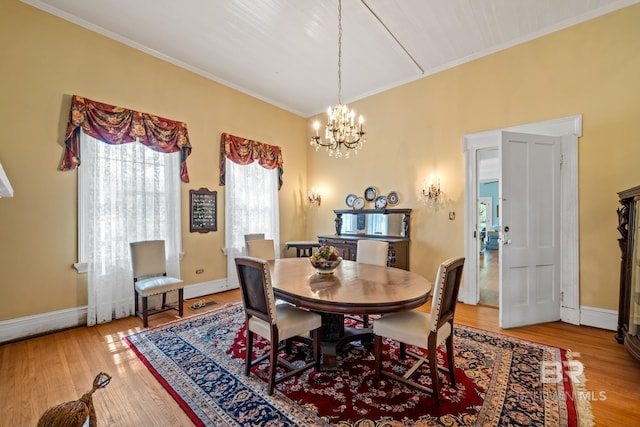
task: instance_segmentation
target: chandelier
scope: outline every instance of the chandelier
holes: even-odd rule
[[[355,123],[355,111],[349,109],[347,105],[342,104],[341,95],[341,85],[342,27],[342,0],[339,0],[338,5],[338,103],[332,108],[328,108],[327,113],[328,117],[323,141],[319,134],[320,123],[317,120],[314,124],[315,134],[311,139],[310,144],[316,148],[316,152],[323,146],[329,152],[329,156],[342,157],[344,148],[346,159],[352,149],[355,155],[366,140],[365,133],[363,130],[363,117],[359,116],[358,123]]]

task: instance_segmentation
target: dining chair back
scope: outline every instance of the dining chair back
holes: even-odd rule
[[[246,346],[245,375],[249,376],[252,368],[269,357],[269,378],[267,391],[270,396],[273,392],[275,385],[288,378],[312,367],[320,368],[320,338],[321,318],[319,314],[287,304],[276,304],[268,265],[266,260],[252,257],[236,257],[235,262],[241,290],[246,319]],[[312,345],[313,360],[307,362],[295,364],[285,358],[282,350],[289,345],[293,341],[297,341]],[[253,351],[254,333],[270,341],[270,350],[262,356],[253,360]],[[288,371],[276,377],[277,365],[284,367]],[[303,335],[310,334],[310,338]],[[288,345],[281,345],[284,341]]]
[[[251,233],[249,234],[245,234],[244,237],[245,246],[244,247],[244,255],[248,255],[248,246],[247,242],[251,240],[264,240],[265,238],[265,233]]]
[[[440,406],[440,383],[438,371],[448,372],[452,386],[456,384],[453,345],[453,326],[455,310],[461,281],[465,258],[452,258],[445,261],[439,266],[432,298],[431,313],[426,313],[416,310],[385,315],[373,323],[374,339],[374,351],[376,362],[375,378],[379,381],[382,375],[404,383],[433,395],[437,405]],[[416,363],[401,377],[392,372],[382,371],[382,337],[400,341],[400,359],[405,359],[407,355],[417,359]],[[410,378],[415,375],[424,375],[423,371],[418,370],[422,364],[429,364],[429,375],[431,382],[431,389]],[[446,343],[447,362],[448,370],[437,365],[437,349],[442,343]],[[428,355],[426,359],[413,352],[407,351],[406,345],[410,345],[427,350]]]
[[[389,243],[384,241],[372,240],[357,240],[356,262],[382,266],[388,266],[388,253]],[[364,328],[369,328],[369,315],[362,315],[360,316],[347,316],[348,318],[362,323]]]
[[[141,317],[144,327],[148,327],[148,316],[169,310],[177,310],[181,318],[183,314],[183,291],[184,285],[181,279],[167,276],[165,246],[164,240],[130,242],[130,253],[134,284],[134,303],[136,316]],[[148,297],[162,294],[162,302],[160,308],[154,309],[148,309]],[[178,290],[178,304],[168,304],[166,298],[167,292]],[[139,299],[142,299],[142,310],[139,309]]]
[[[387,266],[388,258],[388,253],[389,243],[384,241],[374,240],[358,240],[357,243],[356,262],[383,266]]]
[[[247,241],[247,256],[263,259],[268,261],[276,259],[275,252],[274,240],[270,239],[255,239]]]

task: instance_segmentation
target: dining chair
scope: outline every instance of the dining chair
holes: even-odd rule
[[[251,257],[260,258],[268,261],[276,259],[275,252],[274,240],[270,239],[255,239],[247,241],[247,255]]]
[[[382,266],[387,266],[389,243],[384,241],[372,240],[358,240],[357,243],[356,262]],[[365,329],[369,327],[369,315],[362,315],[361,320]],[[359,321],[358,317],[346,316],[354,320]]]
[[[244,237],[245,246],[244,247],[244,255],[248,255],[248,246],[247,242],[251,240],[264,240],[265,238],[265,233],[251,233],[249,234],[245,234]]]
[[[463,270],[465,258],[452,258],[445,261],[439,266],[432,298],[431,313],[425,313],[417,310],[388,314],[373,322],[375,365],[375,380],[379,381],[382,375],[416,388],[433,395],[437,405],[440,406],[440,386],[438,370],[449,373],[451,385],[456,385],[453,345],[454,314]],[[400,359],[405,359],[407,355],[417,359],[416,363],[401,377],[392,372],[382,370],[382,337],[400,341]],[[417,371],[420,366],[428,363],[432,389],[411,379],[414,374],[421,375],[425,371]],[[446,341],[446,348],[448,369],[437,365],[437,348]],[[426,359],[414,352],[407,351],[406,345],[415,346],[426,350],[428,355]],[[396,362],[390,362],[395,366]]]
[[[166,267],[165,240],[151,240],[147,241],[130,242],[130,249],[131,262],[133,273],[134,286],[135,314],[142,319],[144,328],[148,326],[148,316],[170,310],[177,310],[181,318],[183,314],[183,291],[184,285],[182,280],[174,277],[167,276]],[[148,297],[162,294],[162,303],[159,309],[148,309]],[[167,292],[178,290],[178,300],[177,305],[167,304],[166,297]],[[142,299],[142,310],[139,309],[139,299]]]
[[[387,266],[389,242],[374,240],[358,240],[357,243],[356,262],[383,266]]]
[[[245,322],[246,330],[246,348],[245,375],[249,376],[252,367],[269,358],[269,378],[267,391],[270,396],[273,392],[275,385],[292,376],[313,367],[320,369],[320,340],[321,318],[319,314],[287,304],[276,305],[269,269],[266,260],[250,257],[236,257],[235,262],[240,285],[246,318]],[[281,356],[282,351],[290,340],[302,342],[312,346],[313,360],[307,362],[295,364]],[[270,351],[252,361],[254,333],[270,341]],[[282,367],[287,371],[276,378],[277,366]]]

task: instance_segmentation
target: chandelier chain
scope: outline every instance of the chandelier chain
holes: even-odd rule
[[[341,49],[342,43],[342,0],[339,0],[338,9],[338,68],[338,104],[342,104],[341,97],[341,65],[342,47]]]

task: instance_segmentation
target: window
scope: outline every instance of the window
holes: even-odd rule
[[[131,241],[158,239],[165,240],[168,274],[179,278],[179,256],[181,248],[180,195],[180,153],[163,153],[157,152],[137,142],[114,145],[102,142],[82,133],[80,144],[82,160],[78,175],[79,268],[85,266],[88,274],[88,325],[105,322],[133,314],[133,289],[129,245]]]
[[[244,246],[244,235],[252,233],[264,233],[266,239],[273,239],[276,248],[280,247],[279,238],[278,169],[267,169],[261,166],[256,162],[244,165],[239,165],[226,158],[225,209],[225,243],[228,260],[227,271],[227,289],[239,287],[235,264],[235,257],[242,255]],[[276,258],[279,252],[276,250]]]

